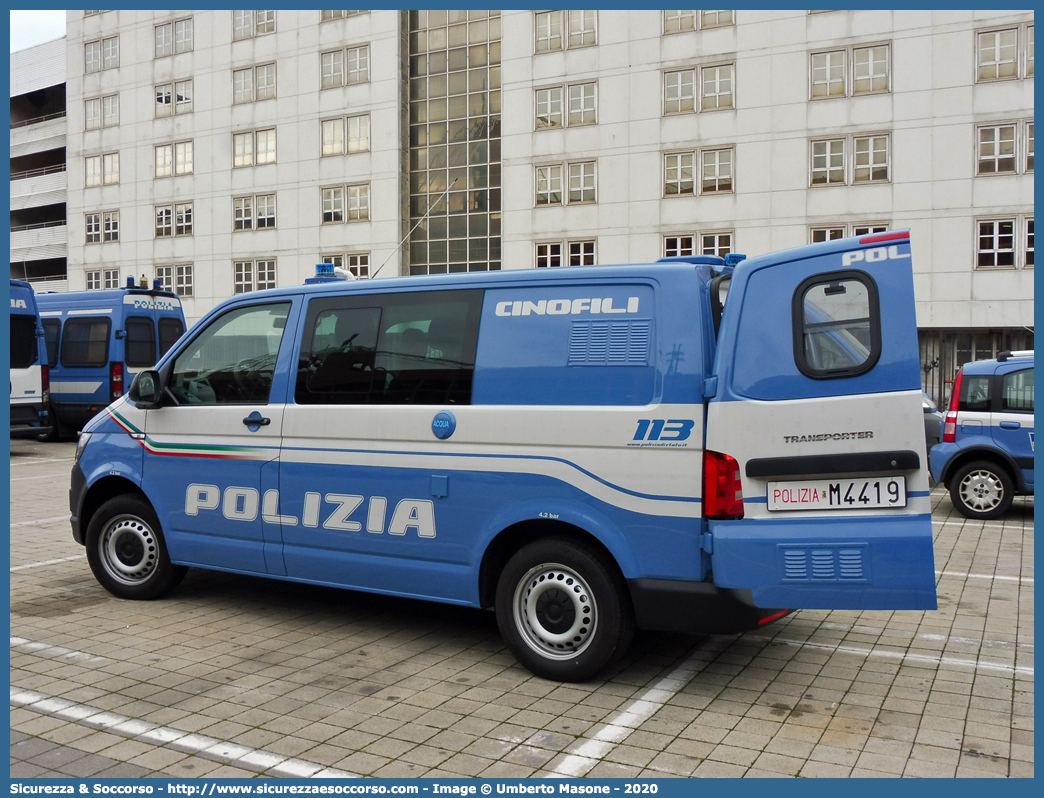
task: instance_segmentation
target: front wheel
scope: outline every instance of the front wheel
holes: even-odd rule
[[[629,647],[634,630],[634,618],[626,585],[613,563],[599,551],[582,543],[558,538],[534,541],[516,552],[506,565],[497,584],[496,613],[499,627],[504,640],[521,663],[538,676],[552,680],[580,682],[593,676]]]
[[[141,497],[131,495],[117,496],[104,503],[92,517],[86,535],[86,552],[89,564],[97,580],[108,592],[120,598],[144,600],[156,598],[173,589],[185,577],[186,567],[173,565],[168,556],[158,518],[149,503]]]
[[[1012,503],[1014,495],[1014,484],[1012,479],[1004,469],[986,461],[975,461],[962,466],[954,475],[950,482],[949,490],[954,507],[966,517],[977,520],[987,520],[996,518],[1005,513]]]

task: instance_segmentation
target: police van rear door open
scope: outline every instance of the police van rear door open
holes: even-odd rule
[[[904,231],[824,243],[745,261],[733,273],[718,343],[714,395],[708,407],[707,451],[721,456],[719,486],[742,493],[742,502],[705,503],[714,582],[721,587],[750,589],[759,607],[842,609],[935,609],[936,601],[927,464],[920,397],[920,380],[909,234]]]

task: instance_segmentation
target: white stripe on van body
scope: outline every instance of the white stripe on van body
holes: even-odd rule
[[[50,389],[52,394],[59,393],[93,394],[96,391],[103,385],[103,381],[56,381],[51,382]]]
[[[105,315],[112,314],[113,310],[110,308],[100,308],[96,309],[82,309],[68,310],[66,315],[71,316],[96,315]]]
[[[640,513],[686,518],[700,518],[702,411],[701,405],[656,405],[638,408],[537,406],[399,406],[387,405],[301,406],[287,404],[283,421],[281,459],[288,462],[357,465],[376,468],[387,467],[545,475],[562,481],[612,506]],[[690,437],[671,446],[639,448],[632,445],[640,419],[684,419],[694,421]],[[449,408],[456,418],[456,432],[446,441],[437,440],[430,427],[435,414]]]
[[[928,471],[920,390],[884,393],[769,401],[751,400],[711,403],[708,412],[707,449],[728,454],[737,459],[742,477],[745,518],[787,518],[839,516],[839,511],[788,511],[784,513],[769,511],[765,500],[768,481],[801,481],[802,477],[783,476],[764,478],[746,477],[745,467],[748,459],[853,454],[879,451],[908,450],[916,452],[920,459],[920,469],[906,478],[907,507],[903,509],[888,509],[887,514],[910,515],[930,514]],[[788,441],[787,438],[838,433],[860,433],[871,432],[873,437],[833,440]],[[881,511],[865,510],[869,515]],[[847,479],[857,474],[838,476]]]

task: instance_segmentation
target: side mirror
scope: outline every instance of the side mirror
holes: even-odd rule
[[[155,408],[160,406],[163,393],[161,378],[159,372],[154,370],[140,372],[135,376],[128,393],[128,399],[141,409],[148,409]]]

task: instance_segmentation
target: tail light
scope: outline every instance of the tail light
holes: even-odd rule
[[[958,373],[954,383],[947,412],[944,419],[942,442],[955,443],[959,401],[963,371],[963,369]]]
[[[42,401],[44,405],[49,404],[49,367],[46,363],[41,366],[41,385]]]
[[[738,519],[743,517],[743,498],[739,465],[736,459],[726,454],[705,450],[703,460],[704,476],[703,495],[704,517],[710,519]]]
[[[124,370],[122,362],[112,362],[110,365],[110,392],[111,402],[119,399],[124,394]]]

